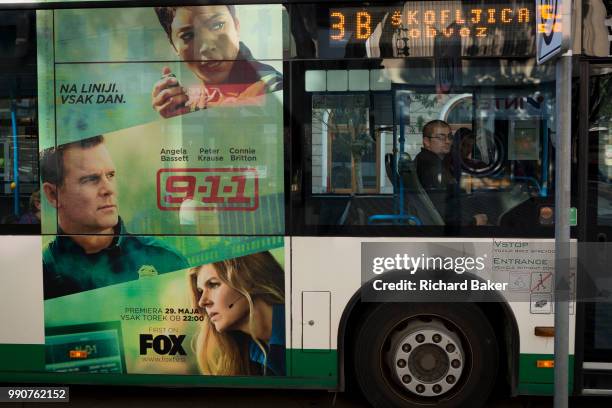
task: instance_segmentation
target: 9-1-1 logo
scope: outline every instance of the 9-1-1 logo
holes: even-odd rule
[[[163,211],[178,211],[186,200],[191,200],[189,209],[199,211],[253,211],[258,208],[259,200],[258,187],[259,187],[257,170],[253,168],[198,168],[184,169],[175,168],[171,169],[160,169],[157,173],[157,200],[158,208]]]

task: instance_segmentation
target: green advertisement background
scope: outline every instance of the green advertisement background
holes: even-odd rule
[[[64,143],[141,124],[160,119],[151,106],[151,93],[153,85],[161,76],[163,66],[169,67],[176,76],[181,85],[187,87],[195,85],[199,82],[180,60],[162,28],[152,7],[143,8],[54,10],[53,26],[55,30],[54,40],[55,84],[55,104],[57,108],[58,145]],[[236,7],[237,17],[240,24],[240,38],[250,49],[255,59],[282,71],[283,36],[282,5],[250,5]],[[83,85],[117,83],[118,94],[124,95],[124,102],[80,105],[66,105],[61,102],[61,84],[75,84],[80,91]],[[50,146],[42,144],[42,148]]]
[[[118,211],[128,234],[151,236],[174,248],[186,258],[190,267],[268,250],[284,267],[283,91],[261,95],[247,103],[217,106],[165,120],[151,107],[151,93],[165,66],[171,69],[182,87],[197,88],[200,84],[191,71],[178,59],[157,19],[152,7],[133,8],[37,11],[40,124],[40,150],[48,149],[101,134],[116,168]],[[190,344],[199,323],[121,320],[129,307],[167,308],[189,308],[186,269],[150,277],[143,276],[127,282],[51,299],[45,301],[45,328],[51,332],[66,327],[120,321],[127,373],[166,374],[200,374]],[[182,222],[180,211],[163,211],[159,209],[157,177],[159,171],[167,169],[211,169],[253,168],[258,176],[258,208],[253,211],[193,211],[188,222]],[[241,38],[257,60],[282,72],[282,5],[249,5],[236,7],[240,24]],[[189,355],[181,362],[145,362],[138,353],[138,334],[151,332],[151,327],[175,329],[187,335],[184,345]],[[43,198],[42,220],[43,251],[55,237],[58,227],[56,210]],[[256,160],[230,160],[231,149],[255,149]],[[162,161],[162,150],[186,150],[187,161]],[[197,159],[200,149],[218,149],[223,161],[201,161]],[[253,186],[249,183],[245,195],[253,196]]]
[[[284,234],[282,107],[278,100],[278,93],[264,95],[265,106],[239,107],[217,107],[165,120],[161,120],[123,130],[105,134],[106,145],[113,159],[117,172],[119,213],[131,234]],[[157,171],[170,168],[253,168],[257,170],[259,181],[259,207],[254,211],[198,211],[194,213],[195,226],[181,224],[178,211],[163,211],[158,208],[157,197]],[[190,161],[177,163],[161,161],[160,149],[172,149],[185,148]],[[196,160],[200,148],[218,148],[224,157],[222,162],[207,163]],[[257,161],[230,160],[229,150],[231,148],[253,148],[256,152]],[[57,213],[49,206],[45,206],[43,217],[53,231]],[[200,182],[204,176],[198,176]]]
[[[162,316],[171,317],[165,313],[166,308],[171,308],[176,311],[180,308],[190,308],[187,269],[151,277],[142,277],[137,280],[53,299],[45,300],[45,326],[47,330],[59,327],[108,322],[120,322],[124,353],[127,373],[156,374],[200,374],[191,345],[201,322],[144,320],[144,314],[126,312],[127,308],[162,308]],[[199,246],[199,251],[192,252],[188,259],[191,266],[217,261],[269,249],[281,266],[285,265],[283,242],[283,237],[249,238],[241,238],[167,237],[162,240],[182,250],[192,251]],[[173,329],[177,333],[186,335],[183,346],[187,354],[182,361],[169,361],[155,362],[147,361],[154,353],[142,357],[139,353],[139,334],[158,334],[151,329]],[[140,320],[130,320],[139,315]],[[191,315],[174,314],[179,317]]]
[[[119,212],[130,234],[284,234],[283,123],[282,91],[265,94],[250,104],[219,106],[169,119],[161,119],[151,106],[152,87],[159,80],[164,67],[170,68],[182,86],[188,88],[198,87],[198,81],[185,64],[179,61],[151,7],[120,9],[82,9],[39,12],[40,36],[47,35],[55,29],[54,42],[40,41],[39,57],[41,100],[41,150],[102,134],[117,169]],[[255,168],[259,178],[259,208],[254,211],[202,211],[189,215],[191,222],[181,224],[179,212],[158,210],[157,171],[169,168]],[[282,5],[250,5],[236,7],[241,36],[257,60],[281,70],[282,65]],[[42,233],[54,234],[58,231],[56,211],[43,199],[42,218]],[[189,161],[177,163],[162,162],[160,158],[161,149],[187,148]],[[224,157],[222,162],[203,162],[196,159],[200,148],[218,148]],[[255,148],[256,160],[229,160],[229,148]],[[93,86],[100,86],[110,91],[92,91]],[[49,65],[50,57],[56,63]]]

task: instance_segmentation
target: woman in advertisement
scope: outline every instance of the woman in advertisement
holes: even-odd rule
[[[215,375],[285,375],[285,334],[284,273],[282,267],[269,252],[267,251],[236,258],[212,263],[193,268],[189,272],[190,295],[194,306],[206,317],[195,340],[195,349],[200,369],[204,374]]]

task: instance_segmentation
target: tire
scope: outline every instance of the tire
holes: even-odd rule
[[[498,347],[494,331],[483,313],[475,305],[467,303],[386,303],[377,306],[365,315],[355,340],[354,357],[355,376],[360,387],[369,402],[376,408],[399,407],[433,407],[440,408],[463,407],[477,408],[484,405],[494,385],[498,364]]]

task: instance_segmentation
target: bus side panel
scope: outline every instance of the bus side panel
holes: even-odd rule
[[[361,242],[400,242],[404,243],[431,242],[457,242],[458,238],[412,238],[292,237],[292,262],[291,309],[294,322],[291,333],[292,357],[296,375],[305,374],[324,376],[335,370],[342,350],[338,350],[338,338],[344,334],[338,332],[343,312],[351,298],[361,287]],[[554,325],[554,316],[552,309],[546,313],[536,313],[531,301],[508,302],[518,324],[520,353],[514,364],[518,363],[518,374],[519,392],[527,394],[547,394],[552,392],[553,380],[553,370],[549,368],[536,368],[536,361],[553,359],[554,347],[554,338],[537,337],[534,333],[535,327],[542,326],[550,327]],[[313,335],[306,314],[309,307],[302,303],[310,293],[320,293],[331,292],[330,311],[330,343],[331,353],[327,350],[319,348],[309,348],[303,339],[308,338],[313,342]],[[575,315],[572,314],[570,321],[570,364],[573,364]],[[554,245],[553,240],[522,240],[535,245]],[[327,334],[326,330],[318,330],[320,338],[314,338],[315,343],[325,344]],[[492,239],[474,239],[473,242],[494,244]],[[345,362],[353,357],[344,355]],[[345,339],[346,343],[354,339]],[[497,333],[499,337],[505,333]],[[499,356],[503,359],[511,357]],[[313,326],[317,326],[316,319]]]
[[[396,238],[317,237],[292,237],[292,262],[291,309],[294,322],[302,323],[293,325],[291,336],[292,358],[295,368],[294,375],[314,375],[325,377],[337,377],[339,352],[338,347],[338,330],[344,309],[351,298],[361,288],[361,243],[374,241],[379,242],[414,242],[414,239]],[[318,327],[317,319],[314,319],[314,325],[310,325],[312,319],[305,318],[312,305],[302,303],[304,299],[308,299],[310,294],[331,292],[329,312],[330,331],[324,330],[313,331],[310,327]],[[329,335],[329,350],[321,348],[313,348],[304,342],[305,337],[312,344],[326,344]],[[419,238],[420,242],[439,242],[445,239]],[[451,242],[457,239],[446,239]]]
[[[536,395],[552,395],[554,387],[554,370],[550,368],[537,368],[537,360],[554,360],[554,337],[539,337],[534,335],[535,327],[554,327],[554,314],[534,314],[530,312],[531,303],[521,302],[511,302],[511,307],[517,319],[520,336],[519,388],[519,394]],[[575,313],[570,310],[569,333],[568,337],[569,345],[569,356],[570,390],[573,386],[573,370],[575,343]]]
[[[533,272],[529,283],[531,294],[531,302],[509,302],[516,319],[520,335],[519,379],[518,390],[520,394],[535,395],[552,395],[554,382],[554,370],[550,368],[537,368],[537,360],[554,360],[554,337],[543,337],[534,335],[536,327],[554,327],[554,305],[549,301],[542,307],[538,307],[538,299],[554,300],[552,293],[554,289],[554,276],[548,277],[544,275],[544,282],[540,281],[539,272]],[[570,389],[573,389],[573,370],[575,343],[575,302],[570,302],[570,313],[568,341],[569,345],[569,357]],[[504,242],[523,242],[539,244],[539,247],[554,248],[554,239],[538,240],[503,239]],[[572,271],[572,286],[575,281],[575,276]],[[554,254],[550,254],[549,257],[554,260]],[[575,286],[570,287],[575,294]]]
[[[44,361],[44,323],[41,249],[41,236],[0,236],[0,311],[0,371],[24,371],[41,369]]]

